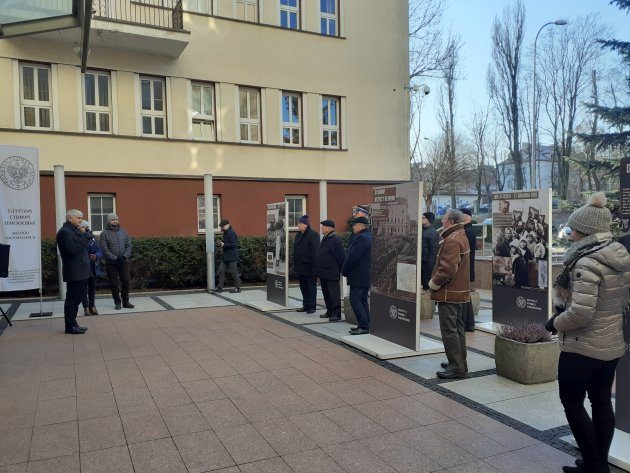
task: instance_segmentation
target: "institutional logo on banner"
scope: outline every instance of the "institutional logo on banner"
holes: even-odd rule
[[[9,273],[7,278],[0,279],[0,292],[35,289],[40,287],[41,258],[39,167],[37,150],[32,148],[14,147],[0,145],[0,243],[10,245]]]

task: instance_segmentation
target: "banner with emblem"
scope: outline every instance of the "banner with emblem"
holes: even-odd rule
[[[10,245],[9,269],[8,278],[0,278],[0,292],[27,290],[41,288],[41,240],[39,166],[37,149],[31,148],[0,145],[0,243]]]
[[[288,227],[286,222],[287,212],[287,206],[286,202],[267,204],[267,212],[266,216],[267,228],[267,250],[266,254],[267,280],[267,300],[283,306],[288,306],[288,289],[289,273],[287,265],[287,258],[289,251],[288,246],[289,242]]]
[[[551,262],[551,188],[494,193],[492,207],[492,245],[493,251],[492,322],[503,323],[524,321],[545,323],[550,315],[551,304],[549,287],[552,283]]]
[[[617,370],[616,397],[616,420],[618,429],[630,436],[630,307],[624,313],[624,333],[627,351],[625,356],[620,361]],[[619,241],[630,251],[630,157],[621,159],[620,166],[620,235]]]
[[[371,322],[370,334],[415,351],[419,350],[420,284],[420,239],[422,183],[410,182],[401,184],[377,187],[373,188],[373,202],[371,206],[371,217],[373,240],[372,253],[370,307]]]

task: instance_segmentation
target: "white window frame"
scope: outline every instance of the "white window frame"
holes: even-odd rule
[[[92,210],[91,198],[112,198],[112,203],[113,213],[116,213],[116,194],[110,193],[88,193],[87,200],[88,216],[88,220],[92,226],[91,228],[96,235],[100,234],[102,230],[94,230],[93,226],[94,222],[94,213]],[[106,225],[106,221],[107,213],[102,212],[97,214],[105,216],[103,224],[103,230]]]
[[[140,84],[140,120],[141,134],[143,137],[158,138],[167,138],[167,113],[166,109],[167,104],[166,93],[166,82],[164,78],[153,77],[149,76],[139,76]],[[142,101],[142,85],[143,81],[150,81],[150,97],[151,109],[144,109]],[[155,110],[154,86],[155,82],[161,84],[162,90],[162,110]],[[155,123],[158,118],[162,118],[163,128],[163,134],[159,134],[155,133]],[[152,133],[145,133],[144,128],[144,118],[147,117],[151,119]]]
[[[323,147],[329,149],[341,149],[341,135],[340,122],[341,118],[340,113],[341,105],[341,101],[340,97],[330,96],[322,96],[322,131],[321,138]],[[333,100],[336,102],[336,125],[330,124],[330,101]],[[324,118],[323,109],[325,100],[329,100],[328,107],[328,113],[329,123],[324,125]],[[337,145],[332,145],[330,138],[333,132],[337,132]],[[324,135],[327,131],[329,135],[329,144],[325,144]]]
[[[291,92],[282,92],[281,99],[281,111],[280,109],[282,126],[281,135],[281,142],[284,146],[295,147],[301,147],[303,144],[303,133],[302,124],[303,120],[302,115],[302,94]],[[292,121],[291,104],[291,99],[297,99],[298,103],[298,123]],[[285,97],[289,99],[289,122],[284,121],[284,117],[283,113],[284,109],[284,103]],[[299,143],[294,143],[292,142],[294,130],[298,130],[299,136]],[[290,142],[286,143],[284,140],[284,135],[285,129],[289,131]]]
[[[85,74],[82,74],[82,86],[83,108],[83,121],[84,131],[87,133],[108,134],[112,134],[112,82],[110,72],[92,70],[88,70]],[[106,77],[108,85],[108,101],[109,105],[106,107],[99,105],[86,105],[86,75],[95,75],[94,87],[95,85],[95,101],[98,101],[100,95],[99,90],[100,86],[98,80],[99,77]],[[95,113],[97,117],[96,124],[98,130],[88,130],[87,125],[87,113]],[[100,115],[105,113],[108,115],[109,131],[104,131],[100,130]]]
[[[261,118],[262,114],[261,105],[261,90],[259,89],[248,87],[238,87],[237,94],[238,104],[239,108],[238,113],[238,117],[239,123],[238,130],[239,142],[244,143],[258,144],[262,143],[262,123]],[[251,118],[251,116],[243,118],[241,115],[241,103],[240,96],[241,92],[247,92],[247,109],[248,115],[251,115],[251,93],[255,91],[257,102],[258,118]],[[258,126],[258,140],[252,140],[251,137],[252,136],[251,132],[252,126]],[[248,134],[248,139],[243,139],[241,132],[241,128],[243,125],[247,126]]]
[[[279,26],[284,28],[289,29],[301,30],[301,13],[300,9],[301,5],[301,0],[296,0],[296,6],[294,7],[282,4],[282,0],[279,0],[279,4],[280,8],[278,22],[279,20]],[[289,19],[287,26],[285,27],[282,26],[282,11],[286,12]],[[290,18],[291,14],[296,14],[296,28],[290,28]]]
[[[307,197],[304,195],[285,195],[285,201],[287,204],[287,223],[288,229],[294,231],[298,230],[297,221],[301,216],[307,214]],[[291,225],[290,219],[291,217],[291,213],[289,201],[291,200],[300,200],[302,203],[302,211],[295,218],[294,225]]]
[[[320,34],[328,36],[339,36],[340,32],[339,23],[339,14],[340,4],[339,0],[333,0],[335,5],[335,9],[336,13],[332,14],[325,12],[321,11],[321,2],[320,5]],[[327,31],[329,31],[330,25],[330,21],[335,21],[335,30],[334,34],[329,34],[331,33],[321,31],[321,20],[326,20]]]
[[[260,7],[259,0],[236,0],[236,7],[235,18],[241,20],[255,23],[259,22],[260,11]],[[254,14],[254,19],[249,19],[247,13],[253,8]],[[239,8],[243,7],[244,17],[241,18],[239,15]]]
[[[25,63],[19,62],[20,107],[20,111],[21,125],[23,129],[52,130],[54,125],[53,104],[53,96],[52,69],[50,65],[43,64]],[[32,68],[34,72],[33,77],[33,86],[34,96],[38,99],[25,99],[24,94],[24,76],[23,74],[24,68]],[[46,70],[48,77],[48,101],[39,100],[39,85],[38,70]],[[25,108],[33,108],[35,111],[35,126],[27,126],[24,112]],[[40,115],[39,111],[43,109],[49,110],[50,127],[44,127],[40,126]]]
[[[203,14],[212,15],[212,6],[213,0],[186,0],[186,4],[185,11]],[[200,8],[199,5],[205,1],[206,8]]]
[[[205,219],[205,195],[201,194],[197,194],[197,232],[200,234],[206,234],[206,228],[201,228],[200,224],[201,220],[200,218],[203,213]],[[218,233],[222,231],[219,226],[221,219],[221,195],[215,194],[213,196],[213,207],[215,202],[217,207],[217,212],[214,216],[214,233]]]
[[[192,81],[191,84],[191,103],[190,105],[192,116],[193,139],[201,141],[217,141],[216,106],[216,98],[215,87],[213,83]],[[193,97],[195,87],[200,87],[200,107],[202,110],[198,112],[194,110],[194,104]],[[205,110],[204,108],[204,93],[211,93],[211,110]],[[207,137],[203,135],[203,125],[210,125],[211,131],[211,136]],[[200,125],[201,133],[201,137],[195,137],[195,125]]]

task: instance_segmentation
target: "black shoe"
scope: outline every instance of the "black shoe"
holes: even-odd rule
[[[579,466],[563,466],[562,469],[564,473],[582,473],[583,471],[583,469]]]
[[[135,308],[135,305],[127,301],[122,304],[123,308],[131,309]]]
[[[84,307],[84,316],[90,316],[92,315],[90,309],[86,307],[85,309]]]
[[[331,316],[331,315],[328,311],[326,312],[325,313],[320,315],[320,318],[330,318]]]
[[[71,328],[66,328],[65,331],[66,334],[77,334],[75,335],[81,334],[85,334],[85,331],[80,329],[79,327],[69,327]]]
[[[470,328],[466,329],[466,332],[471,332],[471,333],[476,331],[476,329],[474,328]]]
[[[369,334],[369,329],[364,329],[360,328],[355,331],[353,330],[350,331],[350,335],[358,335]]]
[[[441,362],[440,366],[445,369],[448,370],[448,367],[449,363],[447,362]],[[465,368],[467,374],[468,371],[468,366],[466,361],[465,363]]]
[[[88,331],[88,327],[85,327],[77,325],[76,328],[79,328],[77,329],[84,331],[82,332],[86,332]]]
[[[115,304],[115,310],[121,310],[122,306],[123,305],[119,302],[118,302],[116,303]]]
[[[357,327],[353,327],[350,329],[350,333],[355,332],[360,329],[359,328],[357,325]]]
[[[233,289],[229,291],[229,292],[233,294],[237,293],[241,293],[241,289],[239,288],[233,288]]]
[[[443,379],[460,379],[465,377],[467,373],[457,373],[447,370],[441,370],[443,371],[438,371],[436,374],[438,378]]]
[[[337,316],[338,317],[333,317],[331,316],[328,321],[329,322],[337,322],[341,321],[341,317]]]
[[[223,288],[222,287],[218,287],[212,290],[211,291],[211,292],[216,293],[221,293],[223,292]]]
[[[317,311],[314,309],[308,309],[306,312],[306,314],[313,314]]]
[[[308,310],[304,307],[303,307],[296,309],[296,312],[305,312]]]

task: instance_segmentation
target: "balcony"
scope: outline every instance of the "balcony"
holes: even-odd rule
[[[138,52],[173,57],[179,57],[190,41],[190,32],[183,29],[183,15],[182,0],[92,0],[92,17],[90,33],[90,48],[105,48]],[[36,34],[38,38],[76,43],[77,39],[76,24],[75,28],[59,29]],[[46,4],[49,10],[58,9],[60,3],[75,3],[79,0],[20,0],[25,3]]]

